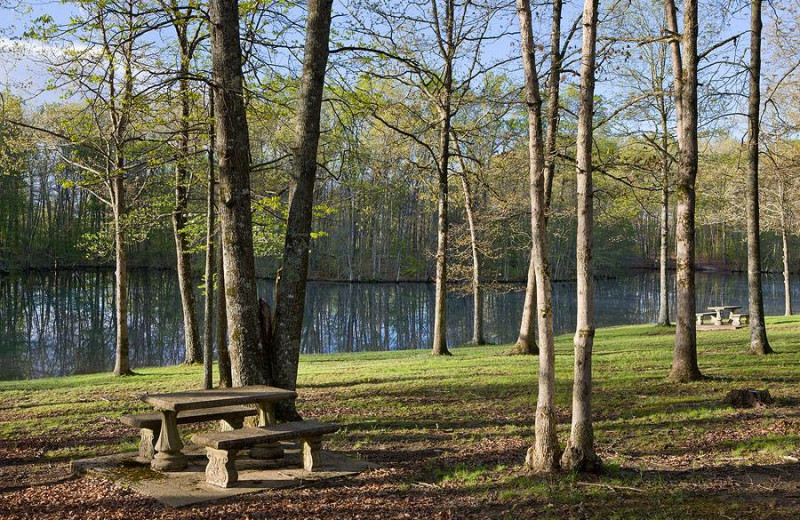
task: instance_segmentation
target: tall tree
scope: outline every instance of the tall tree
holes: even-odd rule
[[[550,69],[548,75],[547,91],[548,93],[546,110],[547,124],[546,136],[544,146],[544,200],[545,222],[549,215],[551,202],[553,181],[556,165],[556,140],[558,133],[559,111],[560,78],[566,46],[562,51],[561,39],[562,0],[553,0],[552,9],[550,44]],[[509,353],[513,354],[534,355],[540,353],[535,341],[536,313],[536,288],[535,259],[531,252],[528,270],[522,317],[517,341]]]
[[[297,139],[293,154],[293,175],[282,266],[276,289],[274,330],[270,352],[272,369],[271,382],[281,388],[296,389],[308,268],[314,192],[316,178],[322,102],[329,49],[329,42],[333,0],[309,0],[308,6],[305,47],[298,105],[296,129]],[[285,402],[279,409],[280,415],[287,420],[298,416],[293,402]]]
[[[132,0],[114,0],[102,3],[78,1],[84,19],[73,18],[64,26],[54,26],[50,17],[39,19],[42,38],[67,41],[71,44],[71,50],[58,55],[50,65],[57,82],[71,87],[78,102],[60,108],[51,125],[22,125],[59,140],[58,152],[62,160],[73,168],[67,173],[75,174],[66,182],[86,190],[110,208],[115,262],[115,307],[116,347],[114,375],[130,375],[128,323],[128,249],[132,227],[132,211],[141,200],[151,172],[150,164],[156,159],[154,153],[158,147],[146,138],[146,127],[153,117],[151,106],[153,89],[146,86],[153,78],[144,41],[149,28],[145,17],[136,9]]]
[[[434,20],[439,45],[442,49],[442,55],[444,59],[444,69],[440,79],[442,84],[436,104],[439,118],[439,154],[437,166],[438,178],[438,191],[437,195],[438,217],[436,263],[434,325],[432,355],[450,355],[447,345],[446,331],[447,323],[447,310],[446,303],[448,231],[449,221],[448,209],[449,187],[448,183],[450,151],[450,135],[453,109],[452,105],[453,85],[453,70],[455,46],[455,0],[445,0],[444,31],[438,13],[437,0],[431,3],[433,11],[432,16]]]
[[[583,14],[583,29],[580,74],[580,95],[576,154],[577,196],[577,322],[574,340],[574,369],[571,434],[561,461],[563,467],[571,470],[592,471],[599,469],[601,459],[595,454],[591,409],[592,371],[592,351],[595,332],[594,319],[594,294],[592,258],[594,217],[593,210],[592,163],[594,99],[597,27],[598,19],[598,0],[585,0]]]
[[[674,135],[670,125],[670,118],[674,108],[670,93],[670,67],[669,63],[670,47],[669,41],[661,40],[653,41],[654,36],[665,32],[665,22],[661,14],[663,7],[649,0],[634,0],[626,8],[623,16],[618,17],[617,24],[610,30],[623,41],[635,41],[639,43],[630,51],[626,47],[623,63],[618,65],[620,86],[626,97],[623,107],[628,107],[622,112],[623,118],[616,118],[617,125],[622,127],[622,134],[630,138],[632,142],[645,144],[659,159],[658,169],[649,160],[640,167],[647,172],[648,177],[642,191],[651,191],[655,183],[660,189],[660,203],[658,236],[659,294],[657,325],[670,326],[668,274],[670,227],[670,198],[674,157],[672,151]],[[640,150],[636,155],[636,161],[644,159]],[[628,52],[636,53],[632,60]],[[632,170],[636,163],[628,165]]]
[[[750,44],[749,91],[748,110],[748,141],[747,208],[748,281],[750,342],[749,353],[760,355],[774,353],[768,342],[764,320],[764,311],[761,272],[761,258],[759,212],[759,154],[760,108],[761,99],[760,92],[762,24],[762,0],[751,0]]]
[[[545,195],[545,165],[541,118],[542,99],[539,89],[530,4],[530,0],[516,0],[520,26],[522,58],[525,74],[525,94],[528,111],[529,157],[529,173],[530,179],[532,254],[534,261],[537,295],[536,302],[537,306],[540,353],[538,395],[535,424],[535,443],[528,451],[525,466],[534,471],[549,472],[557,470],[559,466],[560,448],[557,442],[555,408],[555,374],[552,293],[547,245]]]
[[[775,139],[776,142],[768,143],[765,147],[766,156],[770,161],[766,169],[759,169],[766,176],[761,178],[767,182],[759,186],[759,190],[764,199],[763,214],[767,230],[775,232],[780,235],[782,253],[782,264],[784,284],[784,315],[789,316],[793,314],[790,260],[791,255],[790,238],[796,233],[798,208],[800,204],[800,178],[798,174],[800,163],[797,142],[782,142]],[[780,131],[786,130],[780,125]]]
[[[214,87],[215,123],[220,191],[219,213],[221,222],[222,249],[225,285],[225,303],[233,386],[264,384],[264,358],[261,344],[253,249],[250,179],[250,145],[243,91],[242,52],[240,41],[238,0],[210,0],[209,9],[211,33],[212,81]]]
[[[703,378],[698,366],[697,356],[695,314],[696,308],[695,271],[695,188],[698,166],[698,113],[697,96],[698,50],[697,46],[698,32],[698,0],[684,0],[683,33],[679,40],[676,8],[674,0],[665,0],[667,28],[670,37],[678,127],[678,141],[680,156],[677,180],[676,223],[676,274],[677,290],[676,294],[677,316],[675,340],[670,378],[681,383]]]
[[[174,187],[174,205],[172,216],[177,262],[178,281],[183,313],[185,348],[185,362],[190,364],[201,362],[203,354],[200,343],[191,262],[191,256],[187,241],[187,211],[189,196],[190,175],[189,171],[190,153],[192,94],[190,87],[190,64],[199,43],[204,36],[200,31],[199,24],[193,24],[195,14],[193,5],[179,5],[176,0],[161,0],[161,7],[167,14],[176,34],[178,46],[177,93],[180,108],[178,122]]]
[[[482,53],[482,47],[498,41],[506,35],[503,30],[495,32],[490,25],[503,11],[502,3],[494,1],[479,3],[450,0],[408,0],[402,3],[370,2],[365,4],[374,15],[364,14],[367,21],[357,30],[371,40],[374,48],[348,49],[370,52],[378,56],[379,69],[371,72],[373,77],[393,79],[399,86],[397,92],[404,97],[417,92],[427,103],[421,107],[412,107],[404,100],[391,107],[390,114],[376,109],[373,115],[390,128],[417,143],[427,154],[425,166],[436,174],[437,242],[435,261],[435,293],[432,355],[451,355],[447,345],[447,297],[449,228],[449,175],[452,169],[453,150],[451,140],[452,121],[470,90],[473,81],[499,65],[503,60],[487,64]],[[391,68],[386,66],[387,59],[391,60]],[[401,116],[411,114],[403,121]],[[387,24],[393,27],[387,32]],[[423,163],[419,158],[414,163]]]

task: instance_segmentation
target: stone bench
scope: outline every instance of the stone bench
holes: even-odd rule
[[[716,318],[717,314],[713,312],[704,312],[700,313],[696,313],[696,324],[699,325],[703,325],[703,319],[707,317]]]
[[[222,407],[182,411],[177,416],[177,424],[187,424],[218,420],[222,421],[222,428],[229,430],[242,428],[245,417],[256,416],[258,412],[255,408],[244,406],[228,406]],[[160,434],[162,423],[162,414],[157,412],[137,414],[123,414],[120,419],[123,423],[140,429],[139,456],[145,460],[152,460],[155,453],[155,445]]]
[[[192,438],[192,442],[206,448],[209,461],[206,467],[206,482],[214,486],[226,488],[232,486],[238,479],[238,473],[235,466],[237,453],[241,449],[261,444],[285,440],[300,439],[302,444],[303,468],[309,472],[314,471],[319,462],[318,457],[323,435],[335,432],[339,429],[338,425],[312,421],[297,421],[254,428],[245,428],[222,432],[212,432],[196,434]]]
[[[731,324],[736,327],[740,327],[743,326],[742,320],[746,320],[749,325],[749,314],[745,313],[738,314],[732,313],[730,314]]]

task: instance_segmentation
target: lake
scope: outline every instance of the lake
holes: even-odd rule
[[[105,270],[0,275],[0,380],[26,379],[108,371],[113,368],[114,346],[113,272]],[[307,292],[302,348],[304,353],[335,353],[429,348],[433,324],[434,284],[412,283],[388,283],[366,284],[311,282]],[[184,360],[181,308],[175,271],[163,270],[132,270],[129,282],[130,357],[132,367],[172,365]],[[645,271],[596,282],[596,321],[597,327],[654,322],[658,311],[658,273]],[[485,292],[485,331],[488,342],[507,343],[516,341],[525,287],[520,285]],[[698,308],[722,304],[747,305],[746,274],[697,273]],[[453,286],[448,299],[448,343],[452,348],[471,339],[472,302],[464,287]],[[555,333],[569,332],[575,327],[575,282],[556,282],[553,286]],[[765,313],[783,314],[783,287],[781,275],[764,276]],[[259,293],[271,300],[272,280],[259,279]],[[792,292],[796,302],[800,285],[795,278]],[[202,308],[198,291],[198,309]]]

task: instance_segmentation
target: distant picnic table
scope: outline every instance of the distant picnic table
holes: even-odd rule
[[[742,326],[742,320],[749,320],[749,314],[737,314],[734,312],[742,307],[738,305],[723,305],[721,306],[709,306],[708,309],[714,312],[704,312],[696,313],[696,321],[697,325],[703,325],[703,319],[707,317],[711,318],[714,325],[719,326],[723,325],[723,320],[728,320],[730,324],[737,328]]]
[[[708,309],[714,311],[716,314],[714,322],[716,325],[720,325],[723,319],[727,318],[730,313],[732,313],[742,307],[740,306],[722,305],[724,306],[709,306]],[[726,313],[726,316],[723,316],[723,313]]]

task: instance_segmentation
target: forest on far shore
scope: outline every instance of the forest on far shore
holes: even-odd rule
[[[310,258],[311,279],[367,281],[429,281],[435,276],[436,227],[435,182],[402,157],[407,153],[389,134],[351,144],[353,156],[347,170],[336,176],[330,170],[343,168],[332,157],[321,172],[315,195],[314,236]],[[69,167],[59,162],[57,151],[37,146],[25,152],[23,166],[0,175],[0,271],[79,267],[114,267],[109,209],[89,192],[69,180]],[[612,169],[597,174],[596,272],[601,275],[614,275],[631,267],[657,269],[659,257],[659,192],[652,189],[656,155],[631,139],[607,133],[602,136],[604,147],[603,164]],[[530,213],[527,200],[527,154],[523,111],[502,123],[507,145],[475,179],[474,212],[477,234],[484,261],[482,276],[487,281],[526,281],[530,248]],[[742,146],[727,134],[708,138],[701,157],[697,184],[698,194],[697,256],[698,268],[742,271],[747,265],[746,234],[743,199]],[[163,192],[153,194],[145,213],[137,215],[137,230],[129,251],[131,267],[174,268],[175,246],[168,197],[171,168],[161,171]],[[575,278],[575,195],[573,165],[561,161],[554,180],[553,217],[548,229],[555,279]],[[258,275],[273,277],[279,263],[282,201],[270,195],[268,180],[256,175],[255,228]],[[786,170],[763,160],[762,172],[762,244],[764,270],[782,272],[779,194]],[[451,200],[451,280],[469,280],[471,266],[469,229],[465,212],[463,189],[453,189]],[[195,269],[203,268],[205,189],[199,177],[190,189],[188,234]],[[786,166],[800,160],[797,143],[790,143],[792,153],[779,158]],[[795,227],[788,228],[789,249],[796,248]],[[670,256],[674,256],[674,233],[669,232]],[[790,269],[796,272],[798,258],[790,258]],[[670,225],[674,230],[674,213],[670,204]],[[273,172],[273,176],[288,176],[288,172]],[[387,162],[385,154],[397,154]],[[794,198],[786,204],[797,206]]]

